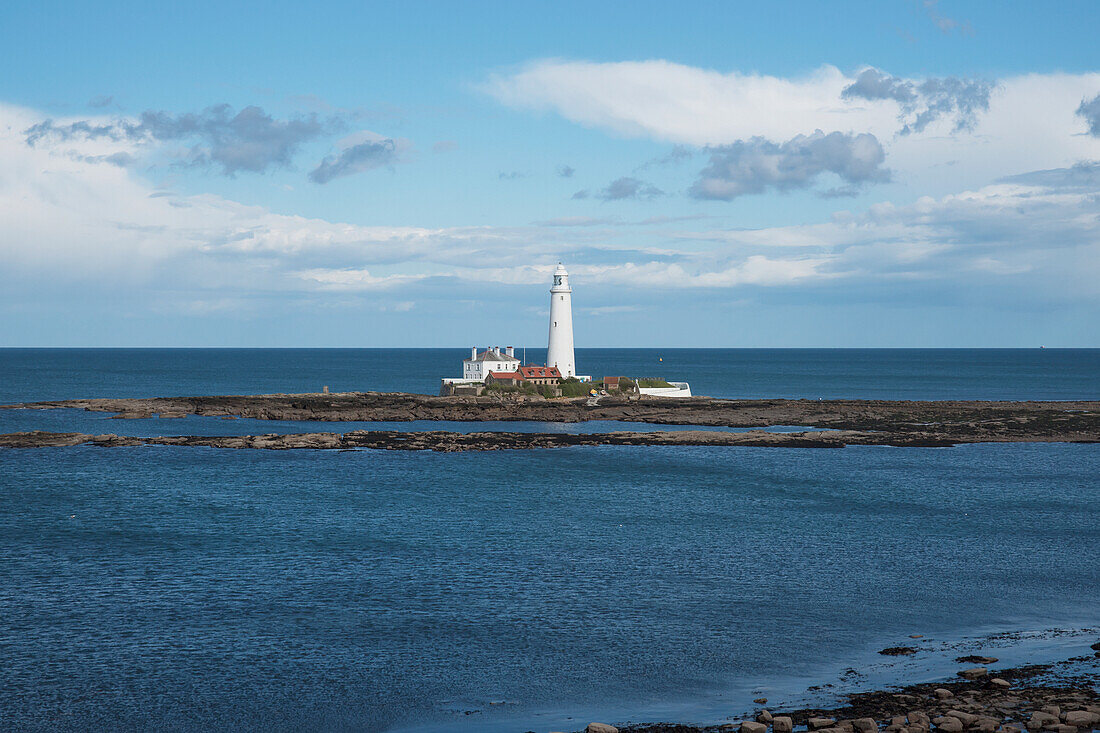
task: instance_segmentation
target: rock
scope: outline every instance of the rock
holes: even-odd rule
[[[1055,733],[1078,733],[1078,729],[1074,726],[1065,724],[1059,724],[1053,729]]]
[[[981,733],[994,733],[997,729],[1001,727],[1001,720],[990,717],[984,716],[979,718],[976,722],[970,726],[971,730],[975,730]]]
[[[896,647],[891,647],[883,649],[878,652],[880,655],[893,656],[911,655],[916,653],[917,650],[911,647],[903,646],[898,646]]]
[[[984,667],[975,667],[960,671],[956,674],[966,679],[975,680],[988,675],[988,669]]]
[[[921,711],[909,711],[907,718],[909,724],[926,730],[930,727],[930,720],[927,714]]]
[[[1001,689],[1008,689],[1012,686],[1009,682],[1001,678],[995,678],[989,681],[993,687]]]
[[[1100,715],[1086,710],[1079,710],[1077,711],[1070,711],[1065,714],[1065,723],[1076,728],[1091,728],[1100,721]]]
[[[908,636],[910,637],[908,638],[916,639],[923,638],[923,634],[912,634]]]
[[[762,710],[756,717],[756,721],[763,724],[767,725],[773,723],[773,717],[771,713],[766,710]]]
[[[767,703],[769,698],[763,697],[759,698],[757,698],[752,701],[756,704],[760,704],[762,705]]]
[[[836,721],[832,718],[828,718],[814,717],[816,718],[811,718],[807,721],[807,725],[810,730],[820,730],[834,725]]]
[[[933,691],[934,696],[938,699],[948,699],[954,697],[954,693],[944,688],[938,688]]]
[[[793,718],[786,716],[775,716],[772,722],[773,733],[792,733],[793,729]]]
[[[955,717],[945,716],[946,717],[937,718],[933,721],[936,725],[936,728],[947,733],[960,733],[963,729],[963,725],[962,721]]]
[[[965,663],[985,665],[993,664],[1000,660],[995,657],[972,655],[959,657],[954,661],[961,663]]]
[[[1034,711],[1027,722],[1027,728],[1032,731],[1039,730],[1048,725],[1055,725],[1059,723],[1058,716],[1045,711]]]
[[[858,733],[878,733],[878,724],[873,718],[859,718],[852,721],[851,720],[853,729]]]
[[[890,721],[890,726],[896,726],[903,727],[907,725],[907,721],[906,716],[893,716]]]
[[[1055,705],[1046,705],[1039,708],[1040,712],[1046,713],[1056,718],[1060,718],[1061,714],[1061,710],[1059,706]]]
[[[740,733],[766,733],[768,727],[762,723],[751,721],[743,721],[740,725]]]
[[[585,730],[585,733],[620,733],[616,727],[606,724],[595,722],[590,722]]]
[[[953,717],[959,719],[966,727],[974,723],[978,720],[978,716],[976,715],[953,709],[944,714],[948,717]]]

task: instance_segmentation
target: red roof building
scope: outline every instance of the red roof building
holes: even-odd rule
[[[560,371],[557,367],[536,366],[520,366],[518,370],[523,380],[536,384],[558,384],[562,379]]]

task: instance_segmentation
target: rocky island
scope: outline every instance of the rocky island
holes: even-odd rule
[[[596,420],[751,429],[779,425],[813,427],[814,431],[777,433],[758,429],[745,432],[690,430],[647,432],[625,431],[582,434],[512,432],[382,431],[320,432],[280,435],[131,437],[106,434],[24,432],[0,436],[0,447],[30,447],[87,444],[114,446],[150,444],[244,448],[371,448],[448,451],[535,448],[587,445],[690,445],[786,447],[841,447],[847,445],[942,446],[979,442],[1100,442],[1100,401],[1042,402],[816,400],[608,397],[590,405],[585,399],[549,399],[525,396],[436,397],[418,394],[365,392],[149,398],[104,398],[35,402],[1,406],[0,409],[76,409],[114,413],[120,419],[197,415],[289,421],[358,422],[461,421],[519,421],[570,423]]]

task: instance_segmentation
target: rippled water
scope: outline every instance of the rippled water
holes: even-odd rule
[[[610,446],[487,453],[255,451],[163,447],[0,450],[0,727],[33,730],[281,730],[536,731],[581,729],[589,719],[720,721],[762,691],[782,700],[856,666],[851,684],[880,684],[897,674],[951,674],[928,655],[884,664],[874,651],[924,633],[922,644],[944,644],[973,633],[1100,625],[1100,448],[1092,445],[980,444],[946,449],[851,447],[842,450]],[[674,371],[716,394],[951,397],[1097,397],[1097,351],[885,353],[692,353]],[[377,352],[0,351],[0,402],[93,396],[302,391],[328,382],[335,388],[426,389],[460,350],[429,351],[410,367],[414,384],[401,383]],[[299,423],[203,418],[121,421],[99,412],[0,410],[0,431],[37,429],[134,434],[219,434],[356,429],[634,430],[631,424]],[[608,373],[639,373],[654,352],[605,354]],[[1031,647],[998,655],[1027,662]]]
[[[275,452],[174,448],[0,450],[0,665],[4,670],[0,716],[38,728],[351,728],[373,730],[412,725],[441,730],[543,730],[569,715],[622,719],[677,703],[686,715],[708,716],[740,688],[857,659],[910,633],[949,634],[978,627],[1024,628],[1095,621],[1100,601],[1100,450],[1084,445],[973,445],[947,449],[852,448],[839,450],[607,447],[495,453]]]
[[[720,397],[855,398],[878,399],[1100,399],[1100,349],[581,349],[577,350],[578,369],[589,375],[659,376],[691,383],[694,394]],[[317,392],[326,384],[334,391],[400,391],[438,394],[441,376],[460,377],[462,359],[468,357],[469,349],[0,349],[0,403],[83,397],[120,397]],[[525,349],[528,362],[544,361],[546,349]]]

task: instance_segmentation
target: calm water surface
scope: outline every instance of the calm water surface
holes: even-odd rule
[[[607,375],[658,376],[691,383],[694,393],[719,397],[748,397],[908,399],[1100,399],[1100,349],[577,349],[577,363],[582,372],[599,377]],[[438,394],[440,377],[461,375],[461,360],[469,356],[469,349],[0,349],[0,404],[21,401],[87,397],[120,397],[315,392],[327,383],[333,391],[401,391]],[[544,361],[546,349],[526,349],[528,362]]]
[[[985,444],[943,449],[856,447],[841,450],[612,447],[446,454],[369,451],[241,451],[169,447],[0,450],[0,728],[57,729],[537,731],[581,729],[589,719],[720,720],[763,688],[778,691],[873,661],[875,649],[907,642],[912,632],[937,640],[984,631],[1096,626],[1100,621],[1100,448],[1091,445]],[[316,389],[313,372],[327,364],[324,382],[347,389],[414,389],[416,385],[336,377],[385,360],[358,352],[55,352],[0,351],[0,401],[107,395],[198,394]],[[896,352],[866,356],[886,371],[871,379],[862,354],[831,376],[819,357],[750,354],[715,379],[711,393],[799,394],[834,389],[832,396],[1096,397],[1096,351],[959,354],[950,379],[936,354],[908,362]],[[81,413],[0,412],[0,429],[96,423],[116,433],[129,423]],[[136,421],[132,430],[176,433],[219,425],[228,431],[255,432],[254,421]],[[457,354],[444,351],[415,367],[425,390]]]

